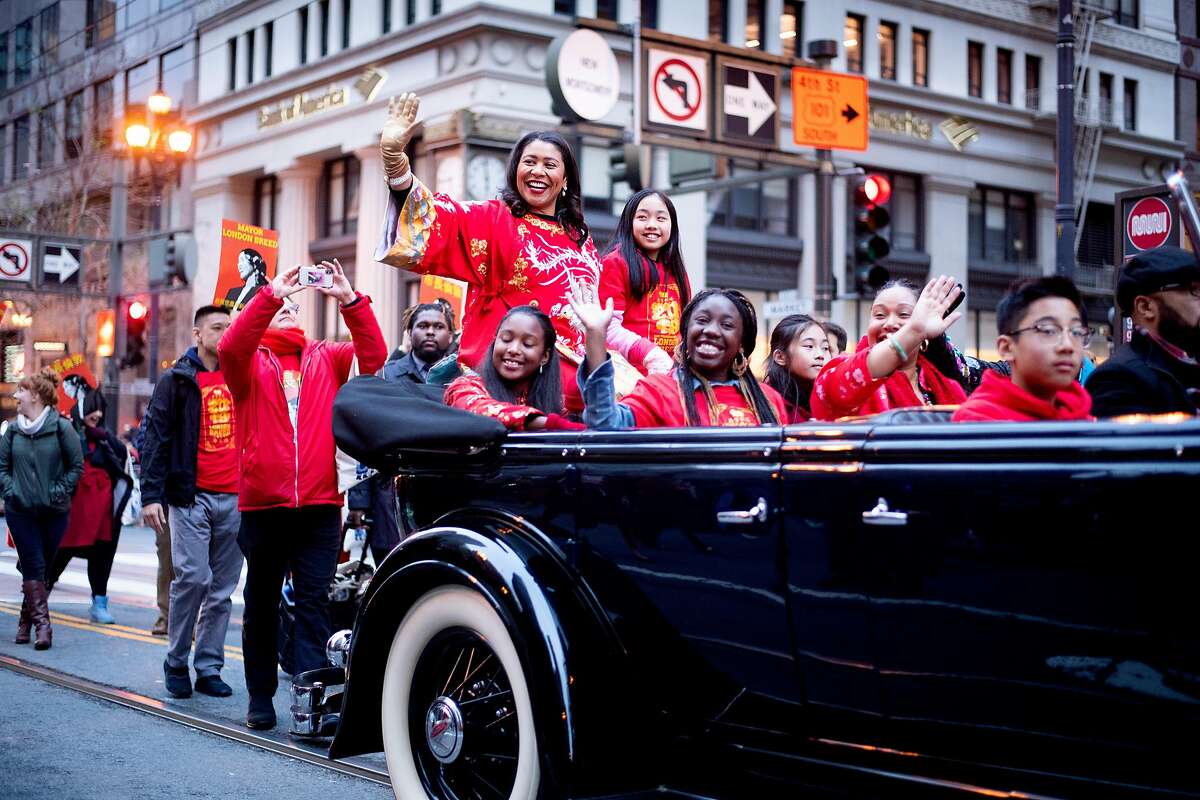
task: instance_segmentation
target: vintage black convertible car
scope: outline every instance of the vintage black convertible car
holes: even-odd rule
[[[1200,493],[1200,421],[1193,418],[1119,422],[950,425],[945,411],[907,410],[852,423],[754,428],[515,434],[481,447],[413,448],[396,454],[403,512],[413,533],[384,562],[366,590],[350,643],[343,695],[340,668],[297,676],[295,726],[315,733],[335,726],[331,757],[384,750],[396,795],[401,798],[762,797],[1198,797],[1200,783],[1190,757],[1200,726],[1200,631],[1196,582],[1196,500]]]

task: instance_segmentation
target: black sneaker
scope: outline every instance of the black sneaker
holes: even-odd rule
[[[230,697],[233,693],[232,688],[217,675],[212,675],[208,676],[198,676],[195,682],[195,691],[207,695],[214,697]]]
[[[255,730],[267,730],[276,727],[276,717],[272,702],[269,700],[265,702],[256,702],[252,700],[248,712],[245,723],[246,727]]]
[[[169,696],[181,699],[190,697],[192,693],[192,687],[188,667],[176,668],[172,667],[164,660],[165,687]]]

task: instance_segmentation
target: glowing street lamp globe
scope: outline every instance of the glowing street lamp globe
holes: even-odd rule
[[[125,134],[126,141],[129,146],[133,148],[143,148],[149,145],[151,137],[151,133],[150,129],[147,125],[139,123],[129,125],[126,129]]]
[[[172,99],[160,90],[149,97],[147,101],[147,107],[151,113],[160,115],[168,113],[172,107]]]
[[[178,129],[170,133],[168,137],[168,146],[175,154],[183,154],[189,151],[192,145],[193,138],[191,132],[183,129]]]

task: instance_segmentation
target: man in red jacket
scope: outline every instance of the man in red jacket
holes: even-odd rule
[[[1001,358],[1011,364],[1011,379],[993,370],[986,370],[981,384],[953,414],[952,421],[1055,421],[1090,419],[1091,397],[1078,381],[1084,350],[1091,336],[1080,295],[1071,280],[1058,275],[1016,283],[997,305],[998,347]]]
[[[238,503],[242,518],[239,542],[247,561],[247,579],[244,591],[243,648],[249,704],[246,726],[257,730],[275,727],[273,699],[277,686],[277,633],[280,592],[285,574],[290,568],[295,592],[295,670],[299,672],[324,666],[324,644],[331,632],[326,593],[334,575],[340,541],[341,503],[336,477],[332,417],[334,394],[347,379],[356,355],[363,375],[373,373],[384,364],[388,351],[368,298],[355,292],[336,260],[321,265],[333,274],[333,286],[316,290],[337,300],[354,343],[333,343],[309,340],[297,323],[298,306],[287,298],[301,290],[298,265],[283,272],[255,295],[224,335],[219,347],[219,359],[235,403],[241,471]]]

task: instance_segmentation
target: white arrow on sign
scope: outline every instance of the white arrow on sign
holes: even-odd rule
[[[70,248],[64,245],[46,245],[46,250],[43,259],[43,274],[58,274],[59,284],[65,283],[78,272],[80,265],[77,258]],[[55,249],[59,250],[57,254],[53,253]]]
[[[775,112],[777,108],[771,96],[764,88],[753,70],[747,70],[748,78],[748,87],[733,86],[726,84],[724,88],[724,110],[727,115],[747,118],[748,135],[754,135]]]

